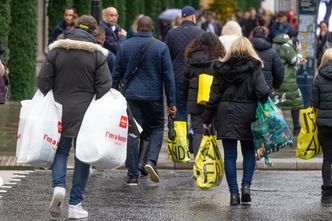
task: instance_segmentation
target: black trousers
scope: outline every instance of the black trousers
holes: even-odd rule
[[[324,186],[332,186],[331,174],[332,156],[332,127],[318,127],[318,138],[323,151],[323,157],[322,174],[323,182]]]

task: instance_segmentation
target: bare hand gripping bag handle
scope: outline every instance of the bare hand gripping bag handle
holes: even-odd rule
[[[196,182],[196,186],[204,190],[208,189],[212,187],[220,185],[221,182],[224,175],[224,167],[223,162],[214,132],[210,130],[206,130],[205,134],[203,136],[199,150],[196,156],[193,168],[193,178]]]

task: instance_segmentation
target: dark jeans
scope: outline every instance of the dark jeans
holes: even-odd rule
[[[318,127],[318,138],[323,151],[323,159],[322,172],[323,184],[326,186],[331,186],[332,184],[331,176],[332,154],[332,135],[331,137],[332,131],[332,127]]]
[[[222,140],[224,151],[224,167],[227,181],[229,188],[230,193],[238,193],[239,191],[237,180],[237,170],[236,166],[237,154],[237,140],[231,139],[224,139]],[[246,184],[250,186],[254,172],[255,167],[256,163],[255,150],[254,146],[253,141],[241,141],[241,149],[243,157],[243,173],[242,184]]]
[[[157,163],[163,139],[164,121],[164,112],[163,101],[148,101],[132,100],[128,100],[132,113],[137,122],[141,125],[145,133],[145,137],[149,138],[147,161],[151,161],[156,164]],[[139,163],[139,138],[134,138],[129,136],[128,140],[127,151],[127,155],[126,164],[128,168],[128,179],[135,179],[139,177],[138,165]]]
[[[62,136],[60,139],[59,146],[56,152],[54,161],[52,167],[52,175],[53,187],[65,187],[67,164],[68,157],[72,144],[73,138],[65,137]],[[70,197],[69,204],[72,205],[76,205],[82,201],[89,175],[90,165],[82,162],[75,157],[74,173],[73,175],[72,188],[70,193]],[[76,147],[76,137],[74,140],[74,147]]]
[[[179,82],[176,82],[176,109],[177,107],[176,120],[179,121],[187,121],[187,92],[185,87],[183,83]]]
[[[194,155],[195,156],[197,155],[204,132],[202,116],[201,114],[191,114],[191,128],[193,129],[194,133],[192,137],[192,143]]]

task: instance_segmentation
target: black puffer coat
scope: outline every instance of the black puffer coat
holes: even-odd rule
[[[332,61],[329,61],[321,67],[319,71],[319,73],[314,80],[313,84],[312,93],[312,106],[317,108],[319,109],[317,119],[317,125],[319,126],[323,126],[332,127]]]
[[[112,82],[106,58],[108,51],[97,44],[95,38],[87,32],[76,28],[67,32],[66,39],[56,41],[49,46],[50,51],[42,67],[38,76],[38,87],[45,95],[49,90],[53,89],[55,100],[63,105],[62,128],[62,135],[68,137],[76,137],[83,119],[85,113],[95,94],[97,99],[103,96],[106,92],[110,90]]]
[[[217,135],[218,139],[252,140],[251,123],[255,121],[255,114],[257,106],[257,101],[266,102],[270,90],[265,80],[260,67],[260,62],[252,58],[246,57],[234,57],[223,63],[219,61],[213,62],[213,68],[215,71],[215,75],[211,89],[210,100],[206,107],[202,116],[203,118],[203,122],[207,124],[211,123],[212,117],[217,108],[217,120],[218,124],[217,129],[218,134]]]
[[[282,63],[278,53],[273,49],[271,43],[267,41],[268,40],[263,37],[255,37],[251,39],[251,42],[255,49],[258,54],[263,61],[264,62],[263,73],[266,81],[271,90],[272,90],[272,88],[278,89],[281,85],[284,77],[284,67]]]
[[[197,51],[191,54],[191,55],[187,62],[187,67],[188,69],[185,75],[186,83],[188,90],[187,110],[189,114],[199,114],[203,113],[205,105],[203,105],[197,104],[198,84],[198,76],[203,73],[205,74],[214,75],[214,71],[212,69],[212,65],[211,67],[212,60],[209,55],[209,52],[205,50],[206,51]]]

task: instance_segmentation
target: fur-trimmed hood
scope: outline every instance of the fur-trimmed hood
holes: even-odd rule
[[[61,39],[56,41],[49,45],[49,49],[50,51],[57,48],[72,49],[89,51],[90,52],[94,52],[98,51],[100,52],[107,57],[108,53],[109,53],[107,49],[103,48],[102,46],[95,43],[96,41],[92,35],[80,29],[73,29],[64,34],[65,35],[65,39]]]

